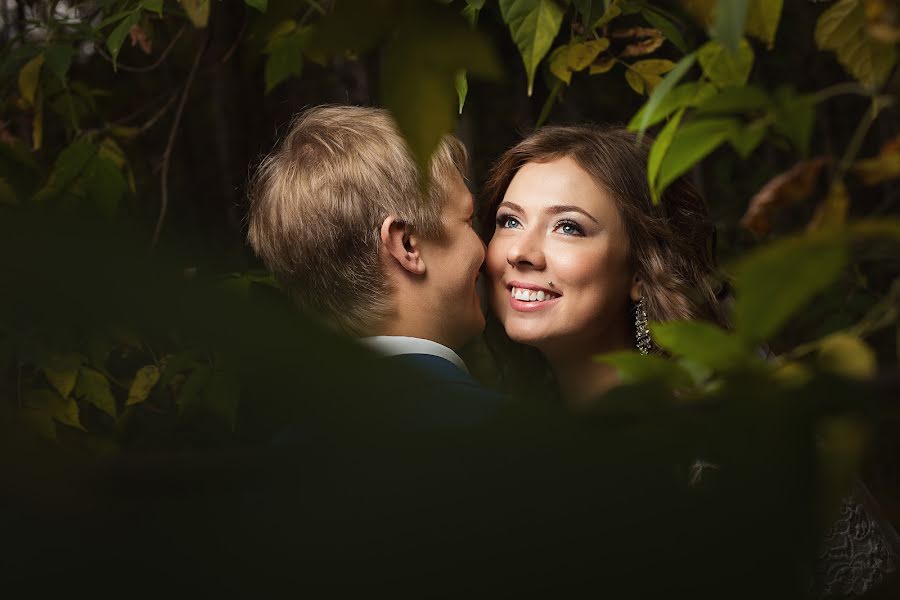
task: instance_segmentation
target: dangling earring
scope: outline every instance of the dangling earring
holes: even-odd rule
[[[640,353],[644,355],[648,354],[652,346],[652,342],[648,326],[648,318],[643,303],[642,296],[635,304],[634,308],[636,339],[636,346]]]

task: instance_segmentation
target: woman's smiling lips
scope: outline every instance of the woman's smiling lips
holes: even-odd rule
[[[521,312],[531,312],[551,306],[557,302],[562,295],[538,285],[516,281],[512,281],[506,284],[506,288],[509,292],[510,296],[510,307],[514,310]]]

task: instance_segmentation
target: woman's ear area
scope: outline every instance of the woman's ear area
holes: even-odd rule
[[[639,300],[643,297],[643,282],[639,274],[635,273],[632,278],[632,283],[630,291],[630,297],[633,302],[637,302]]]
[[[411,234],[409,225],[393,216],[389,216],[383,222],[380,230],[381,244],[387,258],[394,261],[407,271],[419,275],[423,275],[427,269],[421,254],[421,247],[418,237]]]

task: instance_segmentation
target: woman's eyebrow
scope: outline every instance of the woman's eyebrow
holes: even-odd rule
[[[520,212],[520,213],[525,211],[521,206],[509,201],[503,201],[498,205],[498,209],[502,207],[507,207],[515,211]]]
[[[584,215],[596,224],[600,224],[595,218],[582,208],[572,205],[555,205],[548,208],[547,212],[551,214],[557,214],[569,212],[576,212]]]

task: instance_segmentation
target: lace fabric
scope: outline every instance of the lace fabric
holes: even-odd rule
[[[838,518],[826,533],[816,562],[813,583],[813,596],[822,599],[859,597],[873,589],[900,566],[900,544],[896,533],[890,525],[879,518],[868,494],[864,488],[859,487],[853,494],[844,500]]]

